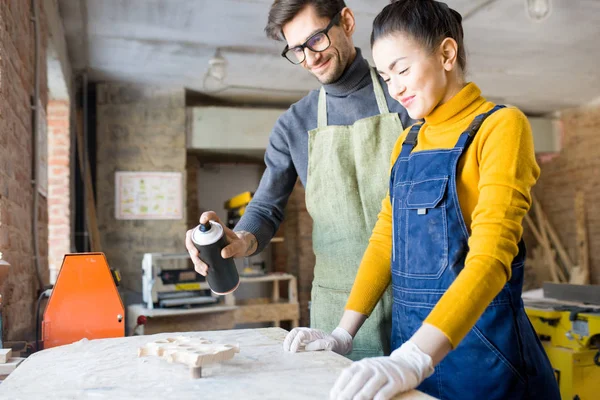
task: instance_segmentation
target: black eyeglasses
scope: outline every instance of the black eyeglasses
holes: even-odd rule
[[[332,19],[326,28],[317,32],[308,38],[303,44],[290,48],[286,45],[281,55],[293,64],[298,65],[305,61],[306,56],[305,52],[305,48],[307,48],[314,52],[324,52],[331,44],[328,32],[333,26],[339,22],[341,14],[340,10]]]

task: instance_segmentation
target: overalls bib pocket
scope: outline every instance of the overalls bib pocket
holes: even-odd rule
[[[446,203],[446,194],[449,176],[444,176],[412,182],[408,186],[405,199],[399,198],[395,202],[398,208],[394,217],[394,238],[397,244],[395,248],[399,268],[394,272],[403,277],[422,279],[437,279],[442,275],[448,264],[448,229]]]

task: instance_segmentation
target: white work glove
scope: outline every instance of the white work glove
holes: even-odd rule
[[[351,399],[355,400],[362,399],[387,400],[393,398],[396,394],[416,388],[422,381],[433,374],[434,370],[431,357],[420,350],[414,343],[407,341],[400,348],[396,350],[388,357],[366,358],[360,361],[352,363],[350,367],[346,368],[338,378],[330,393],[330,399]]]
[[[342,355],[349,354],[352,350],[352,344],[353,338],[344,328],[337,327],[330,335],[321,330],[306,328],[295,328],[287,334],[283,344],[284,351],[297,352],[301,344],[304,343],[306,351],[330,350]]]

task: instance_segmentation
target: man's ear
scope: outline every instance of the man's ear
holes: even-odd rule
[[[445,38],[440,45],[440,54],[441,60],[443,67],[446,71],[451,71],[457,68],[458,62],[458,47],[457,43],[454,39],[450,38]]]
[[[354,32],[355,28],[355,18],[353,13],[351,9],[346,7],[341,11],[340,20],[341,26],[345,33],[347,37],[351,37]]]

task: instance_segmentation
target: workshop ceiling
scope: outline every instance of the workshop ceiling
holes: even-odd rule
[[[117,81],[179,86],[200,92],[207,92],[203,82],[211,59],[218,47],[227,62],[225,86],[209,85],[213,95],[226,99],[249,102],[285,103],[299,100],[308,90],[318,88],[316,80],[300,67],[292,65],[279,56],[283,44],[269,40],[263,33],[271,0],[59,0],[72,66],[75,71],[87,70],[90,81]],[[531,114],[543,114],[600,101],[600,46],[597,41],[600,36],[600,0],[549,0],[553,11],[544,21],[534,21],[526,14],[526,0],[447,0],[448,4],[463,14],[468,60],[469,79],[478,83],[485,95],[498,102],[516,105]],[[354,37],[355,43],[371,62],[369,39],[372,21],[377,13],[387,4],[388,0],[346,0],[356,15],[357,27]]]

